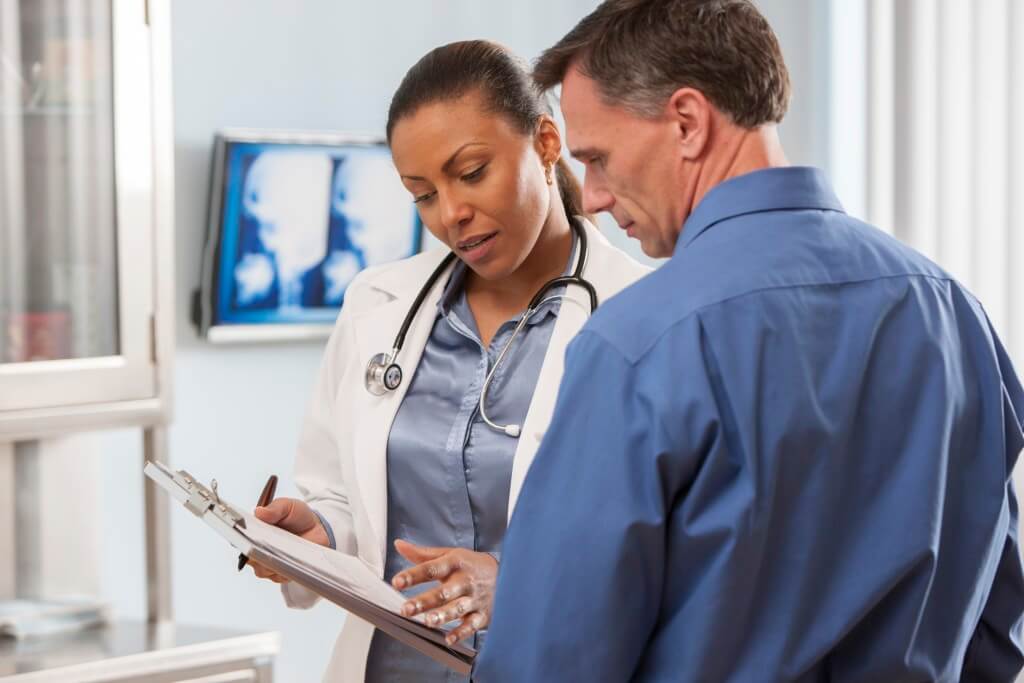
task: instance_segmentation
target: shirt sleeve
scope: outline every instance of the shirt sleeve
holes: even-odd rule
[[[520,494],[504,543],[493,617],[486,642],[473,673],[474,680],[489,683],[505,681],[630,680],[658,618],[665,563],[666,521],[673,501],[693,462],[692,454],[665,451],[665,430],[654,411],[668,402],[654,397],[665,388],[597,334],[584,331],[569,346],[564,374],[552,420]],[[683,413],[677,413],[679,424],[688,421]]]
[[[323,515],[315,510],[313,511],[323,527],[328,538],[328,543],[330,548],[336,550],[337,548],[337,544],[331,524],[326,519]]]
[[[962,680],[979,681],[1012,681],[1024,667],[1024,639],[1022,635],[1022,621],[1024,617],[1024,568],[1021,557],[1018,532],[1019,512],[1012,481],[1012,474],[1024,444],[1024,391],[1005,350],[993,330],[992,335],[998,358],[1004,397],[1003,405],[1007,450],[1007,512],[1009,520],[1006,537],[993,584],[979,623],[969,645],[965,658]]]

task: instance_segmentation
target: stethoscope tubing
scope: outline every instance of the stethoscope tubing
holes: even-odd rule
[[[564,293],[544,298],[553,288],[575,285],[584,288],[588,294],[591,314],[598,307],[598,299],[596,291],[592,284],[582,277],[589,253],[585,229],[574,219],[571,226],[579,237],[580,255],[572,275],[556,277],[544,284],[534,295],[488,373],[482,386],[478,407],[481,418],[490,428],[504,433],[514,438],[519,436],[521,429],[520,425],[497,425],[486,415],[486,398],[492,381],[498,368],[508,353],[515,339],[534,313],[547,302],[566,297]],[[366,388],[371,394],[382,395],[397,388],[401,384],[402,372],[396,361],[404,343],[406,335],[428,294],[458,256],[452,251],[441,261],[421,288],[409,309],[396,336],[390,354],[376,354],[369,362],[366,373]],[[389,376],[398,378],[390,383],[386,380]]]

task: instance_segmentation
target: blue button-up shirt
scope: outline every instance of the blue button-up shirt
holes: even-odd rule
[[[511,336],[518,318],[503,323],[485,348],[465,294],[466,265],[458,261],[438,305],[437,318],[413,378],[390,431],[387,454],[388,476],[388,538],[385,580],[412,565],[394,549],[393,540],[400,538],[422,546],[466,548],[499,556],[506,525],[512,464],[519,441],[488,427],[478,413],[478,402],[486,375]],[[489,386],[486,415],[499,425],[524,423],[561,303],[557,298],[540,307],[515,339]],[[376,631],[371,645],[366,678],[369,683],[390,682],[469,681],[397,641]],[[405,592],[410,596],[437,585],[431,584]],[[479,647],[485,636],[481,632],[470,644]],[[565,289],[553,290],[552,297]]]
[[[980,304],[945,272],[897,240],[846,215],[820,172],[804,167],[760,171],[727,181],[710,191],[685,224],[674,255],[662,268],[603,305],[570,347],[554,416],[522,490],[505,542],[493,621],[474,676],[475,681],[801,681],[1011,681],[1022,666],[1021,633],[1024,593],[1011,472],[1023,444],[1024,391]]]

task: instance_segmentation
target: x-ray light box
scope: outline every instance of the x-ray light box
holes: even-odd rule
[[[216,136],[207,234],[200,287],[193,303],[193,316],[201,335],[214,342],[314,338],[329,335],[352,278],[364,268],[410,256],[420,251],[423,230],[408,191],[402,186],[383,139],[338,134],[249,131],[225,131]]]

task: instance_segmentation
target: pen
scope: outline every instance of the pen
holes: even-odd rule
[[[257,503],[257,507],[263,507],[269,504],[273,499],[275,493],[277,482],[277,475],[271,475],[268,479],[261,493]],[[240,554],[238,560],[238,571],[241,571],[247,563],[248,559],[244,554]]]

